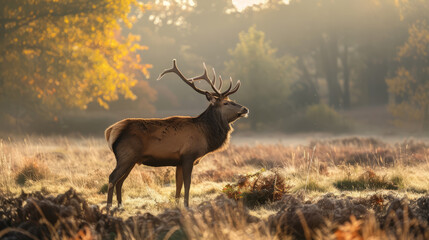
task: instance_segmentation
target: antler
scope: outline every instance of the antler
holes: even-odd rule
[[[171,69],[167,69],[162,72],[157,79],[158,80],[159,80],[166,74],[171,72],[174,73],[180,77],[185,83],[191,87],[196,91],[201,94],[211,94],[207,91],[203,90],[196,87],[193,80],[191,79],[187,79],[180,71],[177,67],[175,58],[174,60],[173,58],[173,66]]]
[[[224,92],[222,94],[223,97],[227,97],[227,96],[232,94],[236,92],[237,92],[241,85],[241,84],[240,80],[238,80],[235,86],[232,90],[230,90],[232,85],[232,79],[230,76],[230,85],[228,89],[229,90],[227,90]]]
[[[223,92],[220,91],[223,81],[220,75],[219,78],[219,86],[217,89],[215,85],[216,81],[216,74],[214,68],[212,69],[213,73],[213,80],[212,80],[208,77],[206,65],[203,62],[204,69],[204,73],[201,75],[193,78],[187,79],[180,71],[177,67],[176,60],[177,59],[173,59],[173,66],[171,69],[167,69],[162,72],[159,76],[157,80],[159,80],[166,74],[171,72],[174,73],[180,77],[185,83],[191,87],[196,91],[201,94],[205,95],[207,94],[214,95],[220,98],[224,98],[236,92],[239,88],[241,83],[238,81],[234,88],[231,91],[232,85],[232,78],[230,78],[230,84],[227,90]],[[205,90],[200,89],[195,86],[195,81],[199,81],[197,80],[205,80],[210,85],[214,92],[212,93]]]
[[[207,69],[205,63],[203,63],[204,69],[204,73],[200,76],[192,78],[193,81],[198,80],[204,80],[209,83],[211,87],[215,92],[218,97],[219,95],[220,97],[221,93],[215,86],[216,78],[216,74],[214,68],[212,68],[213,74],[213,80],[210,80],[207,73]],[[173,61],[175,61],[174,59]]]

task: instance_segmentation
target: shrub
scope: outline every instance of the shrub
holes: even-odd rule
[[[46,169],[45,169],[39,165],[36,161],[28,161],[22,168],[18,173],[15,179],[17,184],[22,185],[24,185],[28,180],[37,181],[44,178],[46,174]]]
[[[429,192],[425,189],[414,187],[410,187],[406,189],[407,191],[419,194],[426,194]]]
[[[108,184],[104,184],[100,187],[99,194],[106,194],[108,190]]]
[[[379,176],[375,174],[375,172],[369,169],[364,173],[356,179],[351,179],[349,178],[336,181],[334,184],[335,187],[341,190],[362,190],[369,189],[374,190],[381,189],[398,190],[398,185],[393,182],[388,180],[385,176]]]
[[[332,108],[324,104],[315,104],[307,107],[304,113],[297,114],[289,120],[286,124],[286,131],[315,131],[338,132],[342,132],[351,130],[352,126],[351,122],[343,117]]]
[[[228,184],[224,187],[223,192],[230,198],[236,200],[242,199],[245,205],[251,208],[255,207],[259,205],[280,200],[284,194],[289,192],[292,187],[286,184],[285,179],[277,172],[269,171],[265,171],[265,169],[261,169],[261,170],[253,174],[245,175],[240,177],[236,184]]]
[[[307,191],[324,192],[328,189],[327,188],[312,180],[310,180],[307,184],[303,184],[298,187],[297,190],[302,190],[306,189]]]
[[[363,190],[366,188],[364,182],[359,180],[355,180],[347,178],[348,179],[344,179],[336,181],[334,184],[335,187],[340,190],[352,190],[350,191],[357,190],[355,191]]]
[[[391,179],[392,183],[402,189],[405,188],[405,185],[403,177],[399,175],[394,175],[396,176],[392,176]]]

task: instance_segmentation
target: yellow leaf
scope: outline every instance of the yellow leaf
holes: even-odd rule
[[[101,106],[106,109],[109,109],[109,105],[100,98],[97,98],[97,100],[100,106]]]

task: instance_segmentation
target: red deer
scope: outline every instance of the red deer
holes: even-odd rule
[[[216,76],[213,68],[214,79],[210,79],[204,64],[204,73],[200,76],[187,79],[177,67],[176,60],[173,60],[173,68],[164,70],[159,76],[158,80],[168,73],[175,73],[188,85],[197,92],[204,95],[210,103],[207,109],[197,117],[175,116],[162,119],[131,118],[120,121],[107,128],[105,132],[105,137],[115,156],[117,165],[109,177],[107,207],[111,207],[114,187],[116,187],[118,206],[122,208],[121,190],[124,181],[137,163],[155,167],[166,166],[176,166],[176,201],[179,199],[183,183],[185,188],[184,205],[189,207],[189,194],[193,165],[198,163],[205,155],[228,145],[230,134],[233,130],[231,124],[241,117],[247,117],[249,109],[230,100],[228,96],[236,92],[240,86],[239,80],[233,89],[231,77],[229,87],[221,93],[222,80],[219,75],[219,86],[216,88]],[[199,80],[204,80],[210,85],[213,91],[211,92],[197,88],[194,83]]]

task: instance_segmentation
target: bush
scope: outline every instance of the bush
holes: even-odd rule
[[[28,180],[37,181],[44,178],[46,173],[46,170],[41,167],[40,166],[37,162],[33,161],[28,161],[24,166],[18,173],[15,179],[17,184],[22,185],[24,185]]]
[[[362,190],[369,189],[373,190],[382,189],[396,190],[400,187],[392,181],[390,181],[384,176],[379,176],[375,174],[372,170],[368,170],[356,179],[351,179],[349,178],[336,181],[334,184],[335,187],[340,190]]]
[[[316,104],[307,107],[304,113],[300,113],[290,118],[286,123],[286,131],[315,131],[338,132],[342,132],[351,130],[352,126],[351,122],[342,116],[330,107],[324,104]]]
[[[405,184],[404,179],[402,176],[396,175],[394,176],[392,176],[391,179],[392,183],[396,185],[397,186],[402,189],[405,188]]]
[[[302,190],[306,189],[307,191],[314,192],[326,192],[327,190],[327,188],[312,180],[310,180],[307,184],[307,186],[305,183],[301,185],[296,189],[298,190]]]
[[[103,184],[100,188],[100,189],[98,193],[101,194],[106,194],[108,191],[108,184]]]
[[[255,207],[259,205],[280,200],[284,194],[288,193],[292,187],[286,184],[285,180],[279,173],[270,171],[265,171],[265,169],[261,169],[261,170],[253,174],[245,175],[240,177],[236,184],[228,184],[224,187],[223,192],[230,198],[236,200],[242,199],[245,205],[251,208]]]

